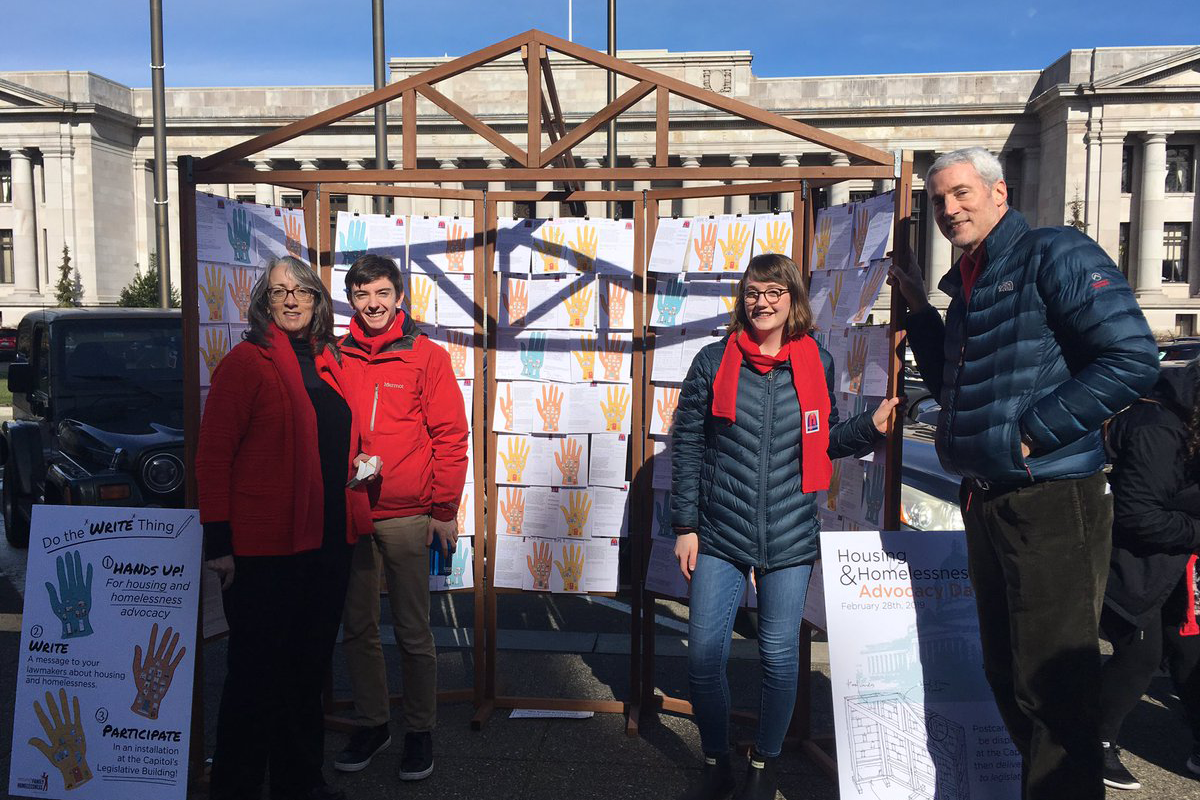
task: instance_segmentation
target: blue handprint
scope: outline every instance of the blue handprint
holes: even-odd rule
[[[345,232],[338,235],[338,250],[341,255],[342,263],[349,265],[368,252],[367,236],[365,220],[357,219],[350,219],[347,225]]]
[[[464,586],[463,577],[467,564],[467,556],[469,548],[466,546],[461,546],[455,551],[452,562],[451,575],[447,578],[446,583],[447,588],[460,588]]]
[[[250,247],[252,239],[252,225],[251,220],[246,210],[240,207],[235,207],[232,211],[232,222],[227,223],[227,236],[233,251],[234,259],[237,263],[251,264]]]
[[[540,379],[541,371],[545,357],[545,345],[546,335],[542,333],[533,333],[530,337],[528,344],[523,341],[520,345],[520,358],[522,365],[521,377]]]
[[[58,590],[49,580],[45,584],[53,613],[62,623],[62,638],[73,638],[91,635],[93,631],[89,618],[92,599],[91,592],[93,573],[93,566],[88,563],[85,578],[80,556],[78,550],[56,558],[58,581]]]
[[[658,325],[671,326],[676,324],[676,320],[682,308],[685,292],[685,288],[683,282],[676,278],[671,278],[657,291]]]
[[[866,519],[876,525],[879,521],[879,515],[884,497],[884,486],[885,470],[883,464],[873,464],[868,467],[868,474],[866,480]]]

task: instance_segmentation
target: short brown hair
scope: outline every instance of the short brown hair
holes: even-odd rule
[[[790,310],[783,328],[784,341],[804,336],[812,331],[813,317],[801,270],[792,259],[782,254],[766,253],[752,257],[737,287],[737,298],[726,330],[731,336],[751,327],[743,298],[747,282],[774,282],[787,287],[790,304]]]

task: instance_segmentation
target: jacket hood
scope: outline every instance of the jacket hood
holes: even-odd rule
[[[1159,379],[1152,393],[1152,397],[1172,406],[1176,412],[1186,420],[1190,419],[1191,411],[1195,402],[1197,387],[1197,382],[1200,377],[1200,359],[1195,359],[1182,368],[1163,369],[1160,373]]]

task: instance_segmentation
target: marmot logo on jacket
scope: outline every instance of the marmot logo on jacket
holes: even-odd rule
[[[384,381],[382,385],[386,388],[404,389],[406,385],[402,384],[392,383],[388,381]]]

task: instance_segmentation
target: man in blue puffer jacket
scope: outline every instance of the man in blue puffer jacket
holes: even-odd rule
[[[917,265],[895,265],[890,279],[909,304],[908,335],[923,378],[941,403],[936,446],[944,468],[965,477],[959,495],[967,533],[969,568],[976,597],[986,673],[1003,719],[1022,758],[1025,799],[1104,798],[1098,712],[1099,676],[1098,622],[1111,548],[1112,507],[1103,473],[1102,423],[1151,388],[1157,377],[1157,347],[1123,274],[1092,240],[1070,227],[1032,229],[1021,215],[1007,206],[1007,189],[998,159],[979,147],[939,156],[925,177],[940,232],[965,253],[938,285],[951,299],[944,323],[928,302]]]

